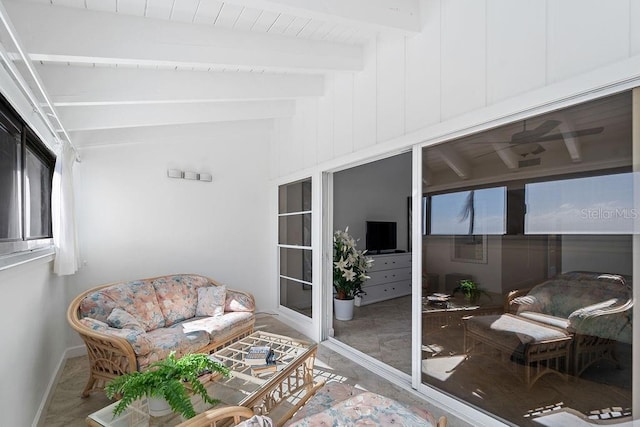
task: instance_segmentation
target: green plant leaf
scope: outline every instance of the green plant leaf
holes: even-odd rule
[[[114,416],[120,415],[132,402],[144,397],[162,397],[167,401],[174,412],[182,414],[186,419],[195,416],[195,412],[185,385],[189,384],[193,392],[201,396],[203,400],[211,404],[219,403],[220,401],[209,396],[206,389],[198,378],[206,370],[219,373],[226,377],[230,374],[229,369],[221,363],[213,361],[205,354],[188,354],[178,359],[173,351],[166,359],[152,364],[143,372],[134,372],[123,375],[112,380],[104,387],[108,398],[120,397],[120,400],[114,409]]]

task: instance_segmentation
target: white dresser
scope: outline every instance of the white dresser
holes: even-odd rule
[[[392,253],[390,254],[370,255],[374,261],[372,267],[366,274],[371,277],[364,284],[362,288],[366,295],[363,295],[360,305],[364,305],[411,294],[411,277],[412,273],[411,264],[411,253]]]

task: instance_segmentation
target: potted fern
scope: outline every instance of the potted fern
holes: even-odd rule
[[[172,410],[187,419],[196,415],[187,387],[189,385],[192,393],[201,396],[204,401],[212,405],[220,402],[209,396],[206,389],[197,377],[206,372],[219,373],[226,377],[229,376],[229,369],[221,363],[211,359],[205,354],[188,354],[178,359],[173,351],[165,360],[151,364],[148,369],[142,372],[132,372],[115,378],[106,385],[105,391],[108,398],[121,398],[113,410],[114,417],[120,414],[131,404],[142,397],[155,398],[164,398]]]

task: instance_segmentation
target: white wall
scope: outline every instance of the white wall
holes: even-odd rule
[[[590,84],[621,80],[622,76],[637,75],[637,61],[624,62],[640,55],[640,30],[630,24],[640,21],[640,7],[637,2],[624,0],[564,0],[560,2],[517,0],[423,0],[421,4],[423,19],[423,33],[410,37],[381,35],[365,49],[364,71],[353,73],[335,74],[326,80],[324,97],[319,100],[298,100],[296,117],[283,122],[277,137],[278,145],[272,163],[272,176],[283,176],[296,171],[313,167],[361,150],[376,151],[381,143],[420,130],[419,136],[402,140],[397,144],[406,146],[540,105],[589,89]],[[615,74],[606,67],[616,65]],[[581,77],[579,85],[571,80]]]
[[[562,272],[577,271],[588,271],[629,275],[633,275],[632,250],[632,236],[628,235],[617,236],[613,235],[564,235],[562,239],[562,261],[561,266]]]
[[[355,239],[359,239],[357,245],[360,250],[365,249],[366,237],[366,221],[397,221],[397,249],[408,250],[408,198],[411,194],[411,152],[399,155],[342,171],[334,174],[334,229],[344,229],[348,226],[349,232]]]
[[[0,364],[0,377],[3,385],[0,389],[0,417],[2,426],[27,426],[32,425],[60,364],[67,346],[66,335],[66,303],[64,280],[53,276],[51,258],[43,260],[36,260],[23,265],[0,271],[0,289],[3,301],[0,319],[0,338],[2,345]]]
[[[2,381],[0,388],[0,424],[10,426],[30,426],[37,420],[45,399],[62,361],[67,345],[66,336],[67,326],[65,313],[67,306],[65,281],[53,274],[51,256],[0,271],[0,290],[3,302],[0,312],[0,341],[2,345],[0,356],[0,377]],[[3,95],[29,125],[51,149],[56,148],[52,136],[25,96],[9,76],[4,67],[0,67],[0,87]]]
[[[271,126],[267,121],[234,125],[212,126],[198,137],[187,137],[152,145],[131,143],[81,149],[82,163],[77,165],[75,180],[77,188],[78,230],[81,255],[86,264],[71,279],[73,293],[105,283],[175,273],[196,273],[210,276],[231,288],[249,291],[255,295],[259,309],[274,309],[275,303],[274,292],[269,287],[270,260],[264,255],[269,253],[269,228],[273,226],[269,216],[268,165]],[[213,183],[167,178],[168,168],[212,173]],[[72,335],[72,340],[79,345],[79,339]]]
[[[446,274],[459,273],[472,275],[474,280],[485,290],[498,293],[502,293],[502,240],[501,236],[495,236],[491,235],[487,237],[487,263],[475,263],[455,261],[452,260],[452,236],[430,236],[424,239],[423,244],[423,258],[426,260],[424,269],[427,273],[439,275],[440,291],[445,292],[445,278]]]

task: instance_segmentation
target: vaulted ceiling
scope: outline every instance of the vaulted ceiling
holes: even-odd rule
[[[323,96],[326,73],[359,72],[363,66],[364,46],[382,31],[411,35],[420,32],[419,0],[19,0],[1,0],[15,32],[15,39],[2,34],[3,49],[36,93],[38,79],[48,98],[39,101],[60,136],[79,146],[114,143],[132,138],[144,142],[173,127],[201,127],[206,123],[239,122],[287,117],[295,114],[296,99]],[[32,65],[31,74],[17,51],[20,44]]]

